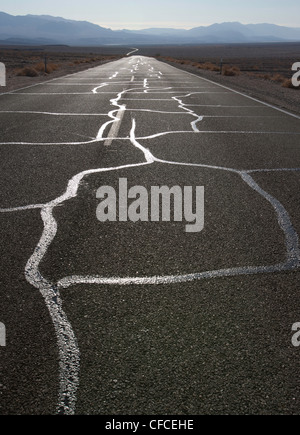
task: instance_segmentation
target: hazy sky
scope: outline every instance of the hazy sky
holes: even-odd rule
[[[245,24],[250,23],[260,23],[264,22],[295,27],[300,27],[300,0],[251,0],[247,1],[235,0],[49,0],[0,0],[0,11],[15,15],[34,14],[38,15],[45,14],[77,20],[85,20],[114,29],[141,29],[149,27],[165,27],[188,28],[227,21],[238,21]]]

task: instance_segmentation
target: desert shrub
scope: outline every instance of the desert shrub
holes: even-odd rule
[[[285,79],[282,83],[282,87],[287,88],[294,89],[294,90],[298,89],[299,91],[300,87],[295,87],[293,84],[291,79]]]
[[[59,65],[55,64],[48,64],[47,66],[46,73],[50,74],[51,73],[58,70],[59,69]]]
[[[212,63],[208,62],[204,62],[206,63],[198,63],[194,66],[197,66],[198,69],[201,69],[213,71],[217,72],[220,71],[220,68],[216,65]]]
[[[271,76],[272,78],[271,74],[265,73],[267,74],[260,74],[259,76],[264,79],[267,80],[271,80]]]
[[[36,70],[37,71],[40,73],[45,72],[45,64],[42,62],[39,63],[34,66],[34,67]]]
[[[271,77],[271,80],[279,83],[283,83],[286,80],[285,77],[280,74],[275,74],[275,75]]]
[[[251,77],[260,78],[266,80],[271,80],[272,77],[271,74],[265,73],[252,73],[248,72],[247,75]]]
[[[220,71],[220,68],[216,65],[210,62],[207,62],[203,64],[203,68],[207,70],[213,71],[217,72],[215,71]]]
[[[37,71],[41,73],[45,73],[49,74],[58,69],[59,69],[59,65],[51,63],[47,63],[46,72],[45,69],[45,63],[43,62],[37,63],[34,67]]]
[[[49,74],[59,69],[59,65],[50,63],[47,64],[46,72],[45,69],[45,64],[44,62],[40,62],[32,66],[27,66],[23,68],[19,69],[15,71],[16,76],[20,76],[35,77],[39,76],[41,74],[45,73]]]
[[[226,76],[235,76],[240,75],[241,72],[239,68],[235,66],[229,67],[231,66],[225,66],[223,69],[223,75]]]
[[[39,74],[37,70],[35,68],[31,67],[25,67],[23,68],[18,70],[16,74],[18,76],[35,77],[37,77]]]

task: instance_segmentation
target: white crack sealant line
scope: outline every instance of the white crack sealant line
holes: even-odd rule
[[[149,94],[169,94],[174,93],[174,91],[168,92],[164,92],[162,91],[166,91],[173,88],[169,87],[163,88],[150,88],[149,86],[145,86],[144,84],[145,90],[142,92],[135,92],[138,90],[134,90],[136,91],[131,93],[132,94],[140,94],[144,93]]]
[[[243,180],[246,183],[266,200],[271,204],[275,211],[278,219],[278,223],[285,236],[286,245],[287,251],[287,259],[286,266],[292,269],[300,266],[300,259],[299,238],[297,233],[293,226],[288,213],[282,204],[278,200],[262,189],[246,171],[240,173]]]
[[[12,95],[21,95],[40,96],[49,96],[53,95],[57,96],[66,95],[64,96],[73,95],[88,95],[92,96],[93,94],[93,92],[91,91],[89,92],[48,92],[30,93],[29,92],[23,93],[20,92]],[[108,92],[101,92],[101,94],[116,94],[112,91]]]
[[[276,168],[272,169],[257,169],[247,170],[247,171],[248,174],[252,173],[269,172],[290,172],[288,171],[299,172],[300,170],[300,168]]]
[[[145,77],[143,85],[145,89],[149,89],[148,79],[146,78]]]
[[[33,114],[42,115],[57,116],[61,117],[66,116],[82,116],[86,117],[88,116],[92,117],[107,116],[107,113],[64,113],[62,112],[58,113],[54,112],[34,111],[0,111],[0,114]]]
[[[31,210],[38,209],[42,209],[44,206],[44,204],[31,204],[33,205],[22,206],[7,208],[0,208],[0,213],[9,213],[13,212]]]
[[[121,125],[126,109],[126,106],[122,107],[120,107],[120,108],[116,115],[110,130],[108,134],[108,138],[104,141],[104,146],[110,146],[115,139],[117,138]],[[100,132],[100,138],[102,138],[102,136],[103,132],[101,130]]]
[[[224,119],[231,118],[243,118],[241,119],[247,118],[245,119],[251,118],[249,119],[256,118],[261,118],[263,117],[260,115],[204,115],[204,118],[226,118]],[[263,116],[264,119],[283,119],[283,116],[273,116],[265,115],[267,116]]]
[[[111,139],[115,139],[115,137],[119,129],[118,127],[114,127],[114,125],[118,123],[120,127],[120,125],[126,109],[126,105],[120,105],[119,103],[124,93],[128,92],[125,90],[119,93],[118,93],[117,97],[110,100],[111,104],[118,108],[108,113],[108,115],[112,120],[102,125],[100,129],[96,138],[96,140],[100,140],[103,139],[103,135],[105,130],[108,126],[112,124],[112,126],[113,132],[111,129],[110,133],[114,135]],[[105,139],[108,141],[109,139],[110,138]],[[108,142],[105,143],[108,145]]]
[[[115,78],[119,75],[119,72],[117,72],[108,78],[110,79],[108,80],[111,80]]]
[[[170,102],[170,99],[166,98],[167,99],[162,99],[154,98],[156,99],[148,98],[124,98],[124,100],[135,101],[161,101],[159,102],[163,101],[167,101]]]
[[[60,83],[50,82],[52,83],[47,83],[47,86],[61,86],[63,87],[68,86],[72,87],[81,86],[86,86],[84,87],[95,85],[95,86],[104,87],[104,85],[108,86],[110,84],[104,83],[98,83],[100,82],[94,83]]]
[[[178,111],[177,112],[157,110],[151,109],[140,109],[130,108],[126,110],[128,111],[135,112],[147,112],[154,113],[167,114],[178,115],[182,116],[186,114],[183,113]]]
[[[87,141],[75,142],[59,142],[61,143],[53,142],[36,143],[34,142],[6,142],[0,143],[0,146],[4,146],[4,145],[8,146],[13,145],[34,146],[76,146],[87,145],[91,145],[95,144],[99,142],[103,142],[107,140],[107,138],[102,138],[96,139],[98,138]],[[127,137],[117,137],[118,140],[122,140],[127,141],[130,139]],[[110,121],[109,124],[111,123]]]
[[[213,104],[208,105],[206,104],[200,104],[202,105],[196,104],[185,104],[185,106],[192,107],[203,107],[224,108],[253,108],[268,109],[268,107],[261,106],[257,105],[231,105]]]
[[[167,88],[156,88],[150,89],[148,93],[153,94],[175,94],[182,89],[172,90],[174,91],[168,91],[168,89],[174,89],[169,87]],[[230,94],[229,92],[217,91],[218,92],[205,91],[201,92],[193,92],[187,95],[186,97],[187,97],[198,94]],[[139,94],[142,92],[133,92],[133,94]]]
[[[129,56],[137,52],[138,51],[140,50],[137,48],[133,48],[132,51],[131,51],[125,55],[128,56]]]
[[[57,285],[49,281],[43,277],[39,269],[40,265],[46,254],[57,233],[57,223],[53,215],[53,210],[67,201],[77,196],[79,186],[84,177],[92,174],[131,168],[147,165],[150,161],[117,167],[93,169],[81,172],[72,178],[69,182],[65,193],[51,202],[41,205],[33,205],[8,209],[0,209],[0,213],[27,210],[34,208],[41,208],[41,215],[44,226],[43,233],[40,240],[28,262],[25,268],[25,277],[30,284],[39,290],[44,299],[54,325],[56,334],[60,360],[59,365],[59,374],[60,382],[59,397],[57,409],[58,414],[71,415],[75,413],[76,395],[79,384],[80,353],[75,335],[65,313],[63,311],[61,298]],[[147,156],[146,150],[144,155]]]
[[[151,150],[147,149],[140,144],[136,139],[135,135],[136,123],[135,119],[133,119],[132,122],[132,128],[130,134],[130,138],[131,142],[136,148],[140,149],[143,153],[147,163],[152,163],[157,160],[156,159],[150,151]]]
[[[277,217],[278,223],[285,237],[286,253],[286,261],[275,265],[259,266],[247,266],[216,270],[192,273],[190,274],[142,277],[114,277],[92,276],[70,276],[59,280],[57,284],[58,288],[66,289],[74,285],[84,284],[95,285],[118,285],[122,286],[135,285],[149,285],[172,284],[183,283],[208,279],[247,275],[272,273],[293,270],[299,268],[300,264],[300,257],[299,238],[297,233],[293,226],[288,213],[284,207],[278,200],[262,189],[246,171],[239,171],[234,169],[192,164],[165,161],[154,158],[154,161],[166,164],[171,164],[181,166],[200,167],[223,170],[239,174],[245,183],[271,204]]]
[[[108,86],[108,83],[103,83],[93,89],[92,92],[93,94],[97,94],[99,89],[103,88],[104,87]]]
[[[271,135],[269,134],[276,135],[300,135],[300,133],[288,132],[284,132],[252,131],[228,131],[218,130],[214,131],[206,130],[200,130],[196,129],[199,131],[169,131],[158,133],[151,135],[142,137],[138,137],[138,140],[152,139],[167,135],[186,134],[202,134],[200,135],[207,134],[232,134],[236,135],[240,134],[245,135]]]
[[[75,335],[64,311],[63,312],[62,303],[59,292],[56,286],[43,277],[39,271],[39,266],[55,236],[57,231],[57,224],[52,213],[53,207],[46,207],[41,210],[41,215],[44,225],[44,230],[41,238],[31,258],[29,259],[25,269],[25,276],[27,280],[31,285],[39,290],[44,299],[54,325],[59,353],[59,388],[57,412],[58,414],[62,413],[66,415],[74,414],[76,399],[76,394],[79,384],[80,353]]]
[[[198,281],[206,279],[213,279],[240,276],[266,274],[293,270],[287,262],[272,266],[257,266],[241,267],[208,271],[183,275],[156,276],[148,277],[110,277],[108,278],[100,276],[72,276],[61,279],[58,283],[58,288],[67,289],[72,286],[77,285],[110,285],[114,286],[147,285],[164,285],[179,284]]]
[[[203,120],[203,116],[200,116],[197,114],[192,110],[186,107],[184,103],[178,98],[184,98],[179,96],[177,97],[173,96],[172,99],[178,102],[179,106],[177,107],[181,108],[187,112],[191,115],[197,118],[196,119],[196,120],[191,123],[191,124],[193,131],[198,133],[199,131],[199,129],[197,127],[197,123]]]

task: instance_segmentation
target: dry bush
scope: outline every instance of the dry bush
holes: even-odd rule
[[[203,64],[204,69],[216,72],[219,72],[220,70],[220,68],[216,65],[210,62],[207,62]]]
[[[258,74],[257,77],[262,78],[265,80],[271,80],[272,77],[271,74],[265,73],[267,74]]]
[[[271,80],[272,77],[271,74],[266,73],[262,74],[264,73],[247,72],[246,74],[251,77],[264,79],[265,80]]]
[[[47,66],[46,73],[50,74],[51,73],[58,70],[60,67],[59,65],[55,64],[50,64],[48,65]]]
[[[16,76],[36,77],[40,74],[38,72],[35,68],[31,67],[25,67],[16,71]]]
[[[16,76],[36,77],[43,73],[50,74],[55,71],[59,69],[59,65],[50,63],[49,64],[48,63],[45,71],[45,64],[44,62],[40,62],[32,66],[27,66],[23,68],[17,69],[15,72]]]
[[[42,62],[39,63],[34,66],[34,67],[36,70],[37,71],[40,73],[45,72],[45,64]]]
[[[271,80],[279,83],[283,83],[286,80],[285,77],[280,74],[275,74],[275,75],[271,77]]]
[[[59,69],[59,65],[51,63],[47,63],[46,67],[46,71],[45,68],[45,63],[43,62],[41,62],[37,64],[33,67],[40,73],[45,73],[49,74]]]
[[[240,68],[239,68],[235,66],[224,66],[222,74],[225,76],[236,76],[241,74]]]
[[[189,60],[188,60],[183,59],[178,62],[182,65],[190,65],[192,62]]]
[[[198,69],[202,69],[211,71],[218,72],[220,71],[220,68],[216,65],[210,62],[207,62],[203,63],[198,63],[194,66],[197,66]]]
[[[285,79],[282,83],[282,87],[287,88],[293,89],[295,90],[299,90],[300,88],[300,87],[295,87],[293,84],[291,79]]]

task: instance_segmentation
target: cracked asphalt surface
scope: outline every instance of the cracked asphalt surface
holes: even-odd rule
[[[299,239],[300,125],[298,117],[209,81],[177,69],[151,58],[134,55],[102,66],[0,96],[0,138],[1,172],[0,180],[1,286],[0,322],[6,326],[6,347],[0,347],[0,414],[198,415],[213,414],[300,414],[299,349],[292,345],[292,325],[300,321],[299,304]],[[186,222],[98,222],[95,212],[99,203],[95,193],[102,185],[117,188],[120,177],[128,179],[128,187],[143,186],[150,192],[152,186],[205,186],[205,227],[200,233],[185,233]]]

